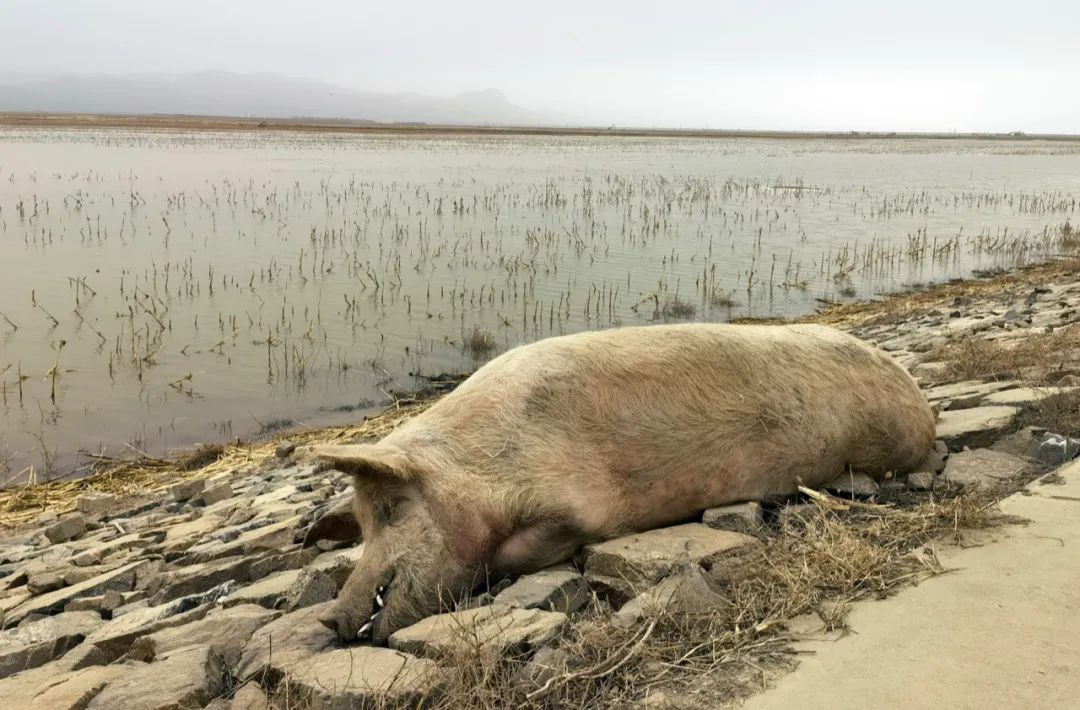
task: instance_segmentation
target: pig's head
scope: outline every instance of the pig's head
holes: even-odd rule
[[[440,606],[467,595],[475,583],[481,559],[460,542],[463,531],[457,524],[461,522],[430,498],[422,473],[406,452],[389,444],[315,447],[311,453],[334,468],[352,476],[355,490],[355,509],[363,536],[364,552],[332,607],[319,620],[345,641],[368,640],[383,645],[392,633],[440,610]]]

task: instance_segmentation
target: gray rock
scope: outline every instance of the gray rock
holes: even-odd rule
[[[967,381],[937,386],[928,389],[924,392],[931,404],[947,400],[951,402],[950,408],[958,409],[976,406],[985,397],[995,392],[1020,386],[1021,382],[1014,380],[997,382]]]
[[[227,582],[248,579],[248,570],[252,561],[243,557],[232,557],[214,562],[189,565],[160,575],[157,579],[152,581],[148,590],[153,605],[159,605],[178,598],[204,592]]]
[[[116,497],[112,494],[100,492],[89,492],[80,496],[77,500],[76,507],[79,512],[92,516],[97,516],[102,515],[109,511],[116,503]]]
[[[205,479],[190,479],[173,484],[169,489],[172,499],[177,502],[184,502],[189,500],[203,491],[205,487]]]
[[[269,697],[261,686],[256,682],[252,681],[245,684],[235,692],[227,710],[276,710],[276,706],[272,704]]]
[[[287,440],[278,444],[275,450],[275,456],[278,458],[287,458],[297,449],[297,444]]]
[[[363,544],[342,549],[326,552],[318,555],[308,566],[325,572],[334,578],[339,590],[342,588],[358,562],[363,557]],[[305,552],[310,552],[316,548],[305,548]]]
[[[548,569],[521,577],[495,597],[495,602],[518,608],[531,609],[535,608],[566,613],[577,611],[589,601],[591,593],[583,576],[567,566]]]
[[[224,482],[206,489],[195,498],[197,503],[204,506],[210,506],[225,500],[227,500],[233,496],[233,491],[231,486],[228,482]]]
[[[333,602],[327,602],[284,615],[256,630],[246,645],[237,670],[238,680],[259,679],[276,674],[280,677],[283,668],[295,668],[317,654],[332,647],[335,643],[334,635],[318,621],[319,614],[327,610]]]
[[[123,606],[126,602],[123,593],[115,590],[107,590],[103,595],[75,598],[65,606],[65,612],[90,611],[96,612],[100,618],[102,613],[110,613],[115,609]]]
[[[1026,472],[1029,468],[1028,463],[1022,459],[1000,452],[984,449],[975,449],[954,453],[949,459],[940,479],[949,484],[970,487],[986,486],[1010,481]]]
[[[99,564],[107,558],[129,550],[145,548],[153,544],[156,538],[164,537],[164,533],[143,535],[136,533],[129,533],[101,542],[96,542],[82,552],[74,556],[71,561],[75,566],[90,566]]]
[[[63,664],[66,657],[55,662],[19,673],[13,676],[0,680],[0,696],[7,708],[51,710],[55,708],[78,709],[86,708],[88,702],[104,689],[108,681],[121,676],[126,669],[111,666],[103,667],[97,664],[73,672],[66,668],[56,668],[56,664]]]
[[[85,637],[101,626],[103,622],[99,614],[91,612],[71,612],[46,617],[23,626],[0,633],[0,679],[21,671],[40,666],[62,655],[83,641]]]
[[[944,468],[946,460],[949,454],[948,448],[944,441],[937,440],[921,463],[913,470],[916,472],[927,472],[935,474],[940,473]]]
[[[280,571],[295,570],[307,566],[312,566],[320,556],[318,550],[311,548],[302,549],[271,554],[254,561],[249,570],[249,577],[253,580],[261,580]],[[331,574],[339,584],[339,590],[344,580],[338,580],[337,574],[330,570],[324,570]]]
[[[937,474],[930,471],[917,471],[909,474],[906,481],[906,486],[909,490],[916,491],[929,491],[933,490]]]
[[[865,473],[857,472],[845,472],[825,484],[824,489],[844,498],[870,498],[876,496],[880,490],[877,483]]]
[[[166,536],[162,543],[161,551],[167,555],[183,552],[199,542],[205,537],[221,530],[223,523],[222,516],[208,513],[172,524],[165,528]]]
[[[702,523],[711,528],[719,530],[725,530],[749,534],[758,533],[763,523],[763,510],[760,503],[751,501],[709,509],[705,511],[702,517]]]
[[[125,587],[130,590],[134,581],[136,570],[146,562],[136,561],[100,574],[78,584],[67,587],[39,596],[31,598],[10,609],[6,615],[6,624],[16,623],[28,614],[35,613],[58,613],[71,600],[81,596],[89,596],[102,593],[110,588],[121,589]]]
[[[168,627],[181,626],[204,618],[211,608],[209,604],[182,611],[182,604],[172,603],[164,605],[137,610],[107,622],[86,638],[86,642],[97,647],[108,657],[110,662],[125,654],[136,639]]]
[[[48,571],[30,573],[26,583],[29,592],[33,595],[39,595],[59,589],[67,585],[64,579],[62,572]]]
[[[428,617],[411,626],[396,631],[389,637],[389,646],[393,649],[417,655],[437,657],[455,650],[475,649],[502,654],[510,652],[526,652],[544,645],[553,640],[567,623],[566,615],[559,612],[514,608],[499,603],[473,609],[446,613]]]
[[[976,448],[990,445],[1011,426],[1019,411],[1016,407],[1004,406],[988,406],[952,411],[947,411],[940,414],[937,426],[937,437],[945,441],[950,451],[959,451],[966,447]]]
[[[230,542],[224,544],[217,541],[202,543],[189,548],[182,562],[189,565],[207,562],[230,556],[239,555],[250,557],[256,553],[269,552],[277,552],[290,543],[299,517],[293,516],[279,522],[249,530]]]
[[[64,670],[79,669],[107,665],[111,660],[106,653],[92,644],[80,643],[61,657],[60,661],[49,665],[62,666]]]
[[[885,496],[898,493],[907,489],[906,485],[906,481],[898,478],[887,478],[880,483],[879,486],[880,493]]]
[[[1076,391],[1077,387],[1023,387],[993,393],[982,398],[981,404],[985,406],[995,405],[1018,406],[1022,407],[1035,405],[1042,400],[1055,395],[1068,393]]]
[[[592,586],[606,591],[613,601],[620,602],[627,600],[655,584],[675,570],[694,564],[708,567],[719,564],[727,558],[738,559],[743,554],[758,548],[758,541],[746,535],[728,531],[714,530],[702,524],[693,523],[649,531],[588,546],[583,549],[585,578]]]
[[[433,661],[386,648],[367,646],[358,646],[319,653],[301,662],[275,664],[276,675],[286,678],[290,697],[296,699],[291,707],[333,708],[388,708],[423,707],[429,705],[443,682],[443,676]]]
[[[165,628],[136,639],[127,652],[126,658],[148,662],[181,648],[192,645],[205,645],[213,648],[233,664],[239,661],[240,656],[255,630],[270,623],[279,616],[279,612],[248,604],[227,608],[219,608],[209,611],[204,618],[179,626]]]
[[[254,584],[238,588],[222,600],[222,606],[229,607],[244,604],[254,604],[270,609],[277,608],[279,603],[297,580],[300,574],[300,570],[288,570],[267,576]]]
[[[1051,433],[1044,435],[1042,439],[1035,443],[1033,454],[1040,463],[1053,466],[1059,465],[1072,460],[1080,455],[1080,440],[1069,438],[1056,434]]]
[[[711,589],[700,568],[692,566],[681,573],[669,576],[656,585],[624,604],[614,616],[613,621],[617,624],[629,626],[642,619],[664,614],[686,615],[703,614],[714,611],[724,599]]]
[[[86,532],[86,522],[82,515],[76,514],[72,514],[60,519],[60,520],[46,528],[44,532],[45,536],[54,544],[77,538]]]
[[[89,710],[116,710],[120,708],[141,708],[156,710],[203,707],[225,692],[228,675],[227,663],[218,651],[208,646],[185,646],[156,659],[152,664],[129,662],[115,666],[123,671],[107,681],[102,690],[93,697],[85,707]]]
[[[333,578],[328,574],[319,570],[309,568],[301,570],[285,595],[285,608],[291,612],[298,609],[329,601],[335,598],[339,589]]]

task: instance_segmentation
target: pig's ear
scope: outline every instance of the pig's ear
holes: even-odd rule
[[[406,453],[395,447],[378,444],[357,444],[355,445],[326,445],[313,447],[309,452],[316,460],[329,464],[335,469],[353,476],[358,480],[372,483],[397,484],[409,482],[415,478],[415,470]]]

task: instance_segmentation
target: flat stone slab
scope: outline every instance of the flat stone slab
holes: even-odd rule
[[[85,520],[82,515],[76,514],[66,516],[45,529],[44,534],[52,543],[60,543],[81,536],[86,532],[87,528]]]
[[[456,650],[476,647],[502,654],[512,651],[527,651],[544,645],[554,639],[567,622],[567,616],[560,612],[515,608],[500,604],[430,616],[413,625],[397,631],[389,637],[389,647],[416,655],[437,657]]]
[[[285,608],[289,611],[333,600],[336,596],[338,589],[335,580],[328,573],[312,568],[306,568],[300,571],[284,598]]]
[[[676,570],[687,568],[691,565],[709,566],[728,555],[733,555],[758,544],[757,540],[744,534],[723,530],[715,530],[703,524],[693,523],[658,529],[586,546],[583,552],[585,577],[589,583],[606,589],[616,597],[616,601],[624,601],[652,586]]]
[[[331,648],[335,643],[335,635],[318,621],[318,615],[334,603],[328,602],[323,604],[307,607],[283,616],[256,630],[244,648],[236,675],[241,681],[253,679],[259,680],[260,675],[287,666],[294,667],[306,659]]]
[[[212,562],[182,566],[172,571],[163,573],[154,580],[148,589],[152,599],[152,604],[161,604],[182,597],[203,592],[227,582],[248,579],[248,572],[252,559],[241,556],[235,556]]]
[[[925,390],[926,397],[932,403],[946,400],[950,400],[955,408],[959,408],[966,402],[970,402],[969,406],[974,406],[984,397],[999,391],[1017,387],[1021,385],[1020,381],[1010,380],[998,382],[967,381],[937,386]]]
[[[214,648],[225,657],[237,660],[254,632],[277,618],[281,613],[255,605],[248,604],[227,608],[217,608],[210,611],[204,618],[180,626],[168,627],[136,639],[127,653],[128,658],[148,662],[186,646],[203,645]]]
[[[568,567],[550,569],[523,576],[496,596],[495,602],[518,608],[529,609],[535,608],[572,614],[587,603],[591,595],[587,582],[582,575]]]
[[[275,573],[253,584],[238,589],[227,596],[222,601],[222,605],[226,607],[247,604],[255,604],[270,609],[275,608],[278,602],[284,598],[300,574],[301,570],[294,569]]]
[[[841,474],[824,485],[825,490],[844,498],[870,498],[877,495],[879,491],[879,486],[869,475],[859,472],[847,472]]]
[[[134,582],[134,571],[146,562],[142,561],[135,561],[90,578],[78,584],[73,585],[42,595],[31,598],[10,610],[5,616],[5,623],[9,625],[17,623],[28,614],[33,613],[49,614],[60,611],[71,600],[80,596],[91,596],[96,593],[105,591],[114,582],[130,590]],[[131,584],[126,583],[128,575],[132,580]]]
[[[85,637],[104,624],[99,613],[83,611],[63,613],[38,620],[0,633],[0,679],[18,672],[40,666],[62,655],[83,641]]]
[[[172,626],[181,626],[203,618],[210,611],[210,605],[202,605],[186,611],[182,611],[182,604],[172,603],[133,611],[106,623],[86,638],[86,642],[94,645],[101,649],[110,660],[115,659],[127,652],[133,642],[138,638]]]
[[[230,556],[241,555],[249,556],[259,552],[278,550],[291,543],[293,533],[299,521],[299,516],[294,516],[276,523],[255,528],[243,533],[233,541],[225,543],[217,541],[202,543],[189,548],[183,562],[188,565],[207,562]]]
[[[398,651],[380,647],[357,646],[318,653],[304,659],[275,664],[274,671],[284,679],[278,682],[279,687],[287,683],[291,707],[335,708],[398,707],[423,707],[439,688],[443,677],[435,662]]]
[[[711,528],[719,530],[725,530],[747,534],[757,532],[763,524],[763,509],[760,503],[751,501],[709,509],[704,512],[702,518],[702,523]]]
[[[0,680],[0,697],[6,707],[12,709],[52,710],[56,708],[71,709],[87,707],[87,703],[103,690],[110,680],[122,676],[126,669],[116,666],[94,666],[75,671],[55,668],[57,661]]]
[[[987,449],[975,449],[954,453],[949,459],[940,478],[947,483],[966,487],[991,485],[1011,480],[1027,471],[1029,467],[1026,461],[1012,455]]]
[[[1070,393],[1076,391],[1078,387],[1022,387],[993,393],[982,398],[981,404],[985,406],[994,405],[1019,406],[1031,406],[1046,398],[1057,395]]]
[[[715,610],[723,602],[723,598],[711,589],[699,568],[691,568],[684,573],[670,576],[623,605],[613,617],[617,624],[630,625],[644,618],[663,613],[687,615],[708,613]]]
[[[156,660],[150,664],[131,662],[108,667],[122,669],[121,673],[109,679],[102,690],[85,705],[87,710],[118,710],[122,708],[136,708],[148,710],[167,710],[203,707],[226,691],[227,668],[224,658],[215,650],[207,646],[187,646]]]
[[[363,554],[363,545],[360,544],[350,548],[322,553],[306,567],[323,571],[333,577],[340,591]]]
[[[975,448],[989,446],[1006,430],[1010,427],[1019,412],[1019,408],[1008,406],[988,406],[957,410],[951,410],[940,413],[937,425],[937,438],[944,440],[951,451],[959,451],[966,447]]]

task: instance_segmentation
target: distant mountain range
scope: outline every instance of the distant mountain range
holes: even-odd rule
[[[381,93],[361,91],[319,81],[268,74],[239,74],[215,71],[178,75],[64,75],[49,77],[0,79],[0,112],[78,113],[139,115],[158,114],[178,115],[324,119],[445,124],[528,126],[566,124],[569,120],[556,114],[530,110],[513,104],[496,88],[439,98],[413,93]]]

